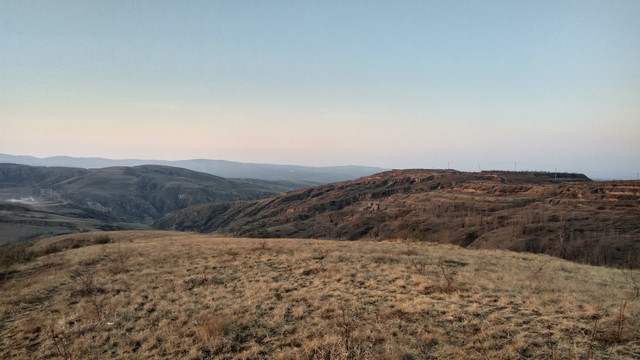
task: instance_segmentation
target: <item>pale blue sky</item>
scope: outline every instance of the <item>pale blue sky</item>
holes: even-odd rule
[[[640,163],[640,1],[167,1],[0,1],[0,153],[45,156],[58,155],[172,159],[207,158],[239,161],[319,165],[361,164],[393,168],[456,168],[461,170],[494,169],[517,169],[579,171],[596,178],[637,178]]]

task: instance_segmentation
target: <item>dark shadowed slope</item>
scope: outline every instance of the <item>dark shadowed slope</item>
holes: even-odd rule
[[[163,219],[155,225],[165,229],[190,230],[256,237],[286,237],[344,239],[378,239],[401,238],[448,243],[474,248],[497,248],[548,254],[596,264],[618,264],[637,263],[640,249],[640,182],[591,182],[585,175],[523,172],[494,172],[468,173],[440,170],[404,170],[386,172],[355,180],[296,191],[255,201],[218,204],[205,204],[185,209]]]
[[[279,192],[259,185],[230,180],[207,174],[184,169],[159,166],[116,167],[100,169],[56,168],[39,167],[11,164],[0,164],[0,200],[17,206],[7,207],[0,214],[0,230],[2,237],[20,239],[32,237],[36,234],[60,234],[55,228],[61,227],[69,232],[117,228],[131,228],[120,223],[137,223],[148,224],[171,212],[201,203],[259,199]]]
[[[0,169],[0,196],[5,199],[12,198],[31,197],[37,200],[52,201],[56,200],[70,202],[134,222],[149,222],[170,212],[200,203],[257,199],[278,193],[257,185],[229,180],[215,176],[184,169],[153,165],[130,167],[115,167],[99,169],[89,169],[33,167],[13,164],[1,164]]]

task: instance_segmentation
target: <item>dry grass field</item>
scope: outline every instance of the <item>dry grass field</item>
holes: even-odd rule
[[[640,272],[582,265],[543,255],[484,250],[468,250],[450,245],[387,241],[381,242],[284,239],[269,240],[225,238],[191,233],[130,231],[71,235],[43,240],[12,258],[6,247],[0,275],[0,358],[7,359],[214,359],[549,359],[640,359]]]

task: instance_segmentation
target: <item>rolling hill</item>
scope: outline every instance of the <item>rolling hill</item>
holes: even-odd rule
[[[640,181],[593,182],[584,175],[529,172],[494,172],[468,173],[451,170],[400,170],[386,172],[355,180],[304,189],[258,200],[231,203],[203,204],[176,212],[158,221],[155,226],[165,229],[223,233],[228,235],[271,238],[275,237],[362,240],[374,240],[398,238],[453,244],[476,249],[504,249],[548,254],[585,263],[605,265],[640,264]]]
[[[640,355],[640,272],[577,264],[548,256],[491,250],[468,250],[456,246],[416,242],[360,241],[356,242],[298,239],[239,239],[189,233],[150,231],[130,231],[66,235],[42,240],[30,246],[0,252],[0,358],[5,359],[376,359],[638,359]]]
[[[140,228],[140,224],[149,224],[168,213],[200,203],[251,200],[275,194],[280,191],[259,185],[226,179],[185,169],[154,165],[130,167],[115,167],[96,169],[34,167],[14,164],[0,164],[0,200],[5,202],[0,213],[0,241],[22,240],[44,235],[95,230]]]

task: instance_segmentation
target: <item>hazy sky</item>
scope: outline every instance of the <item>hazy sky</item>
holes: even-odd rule
[[[324,166],[355,164],[399,168],[455,168],[460,170],[495,169],[523,169],[577,171],[598,178],[636,178],[640,170],[640,0],[562,1],[328,1],[156,1],[55,1],[0,0],[0,153],[40,156],[60,155],[168,159],[202,158]]]

